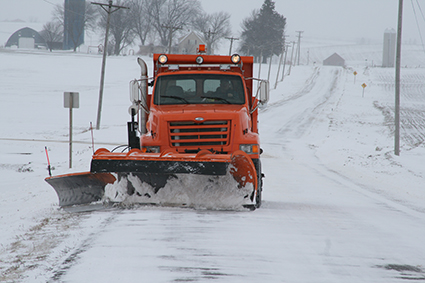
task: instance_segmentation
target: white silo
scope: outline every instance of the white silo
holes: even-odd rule
[[[394,67],[395,62],[396,42],[396,33],[394,29],[386,29],[384,34],[383,49],[383,54],[382,67]]]

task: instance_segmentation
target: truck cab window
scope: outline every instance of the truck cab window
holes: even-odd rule
[[[157,80],[154,93],[154,103],[158,105],[185,104],[245,104],[245,98],[242,80],[239,76],[231,75],[208,74],[196,75],[193,74],[189,75],[170,75],[162,76]]]

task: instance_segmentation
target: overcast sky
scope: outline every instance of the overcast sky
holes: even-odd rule
[[[384,31],[388,28],[397,29],[398,0],[276,0],[276,10],[287,19],[286,33],[290,36],[290,40],[295,39],[296,31],[304,31],[303,37],[335,39],[340,38],[358,40],[362,38],[377,41],[382,41]],[[0,0],[0,21],[20,19],[28,21],[46,22],[50,20],[54,4],[63,3],[63,0]],[[252,10],[261,8],[264,0],[200,0],[205,11],[209,13],[221,11],[227,11],[232,15],[231,20],[234,36],[238,36],[241,21],[248,16]],[[415,40],[420,43],[419,33],[413,10],[414,5],[421,30],[425,38],[425,21],[420,9],[425,10],[425,0],[408,0],[404,2],[403,25],[403,40]],[[98,2],[108,2],[105,0],[98,0]]]

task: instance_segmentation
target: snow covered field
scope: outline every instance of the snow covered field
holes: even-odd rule
[[[316,48],[310,47],[310,65],[295,66],[271,94],[271,101],[260,112],[260,130],[264,152],[262,156],[265,179],[262,207],[254,212],[197,210],[176,208],[136,207],[117,209],[93,207],[94,211],[72,212],[59,209],[56,193],[45,181],[47,164],[44,148],[48,147],[54,175],[88,170],[92,152],[90,122],[96,122],[101,57],[97,55],[0,50],[0,194],[0,282],[202,282],[213,280],[220,282],[405,282],[411,280],[425,280],[425,193],[424,176],[425,140],[424,89],[425,69],[418,67],[424,59],[414,47],[406,48],[402,73],[402,125],[401,156],[393,155],[393,132],[394,70],[378,68],[364,62],[365,57],[379,64],[377,48],[345,48],[339,52],[350,54],[347,68],[321,66],[321,60],[335,52],[332,46]],[[127,143],[126,123],[129,118],[128,82],[140,75],[135,56],[108,57],[101,130],[94,131],[95,147],[111,147]],[[74,111],[74,147],[73,169],[68,169],[68,110],[63,107],[63,91],[80,92],[80,108]],[[272,66],[271,85],[274,86],[277,66]],[[266,77],[267,65],[262,65],[262,78]],[[363,96],[361,83],[367,83]]]

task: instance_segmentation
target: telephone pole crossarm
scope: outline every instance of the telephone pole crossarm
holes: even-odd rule
[[[239,38],[229,37],[225,37],[225,39],[227,39],[231,41],[230,46],[229,52],[229,56],[231,55],[232,51],[233,41],[238,40],[239,40]]]
[[[119,9],[121,8],[124,9],[131,9],[128,7],[117,5],[112,5],[112,3],[110,4],[94,2],[91,2],[91,4],[98,5],[102,7],[106,12],[108,12],[105,8],[105,6],[109,7],[110,6],[112,8],[118,8],[115,10],[111,12],[114,12]]]

